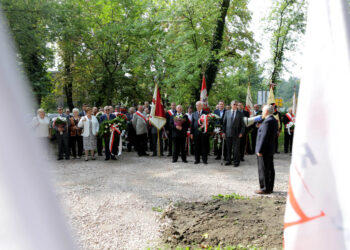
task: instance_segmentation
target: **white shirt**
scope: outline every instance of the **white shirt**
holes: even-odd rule
[[[90,123],[89,125],[89,120],[87,116],[85,116],[81,118],[78,124],[78,127],[83,128],[83,131],[82,136],[84,137],[88,137],[90,133],[89,129]],[[99,123],[96,117],[92,115],[91,117],[92,125],[92,133],[95,137],[96,136],[99,130]],[[84,117],[87,120],[83,121]]]
[[[49,118],[45,116],[43,119],[38,116],[34,117],[31,124],[34,128],[35,130],[36,136],[41,138],[44,137],[48,137],[49,135],[49,128],[50,122]]]

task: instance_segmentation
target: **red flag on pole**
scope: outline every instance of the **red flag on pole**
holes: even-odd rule
[[[152,101],[152,105],[151,112],[150,121],[156,128],[160,130],[165,124],[166,122],[166,118],[165,111],[163,106],[161,97],[159,89],[157,84],[156,84]]]
[[[203,110],[207,111],[211,111],[210,110],[208,107],[208,99],[206,83],[205,76],[203,75],[201,91],[200,96],[200,100],[203,104]]]

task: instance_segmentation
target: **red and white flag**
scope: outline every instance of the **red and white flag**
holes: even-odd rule
[[[350,176],[349,147],[350,135],[346,129],[339,129],[350,124],[350,119],[338,106],[347,106],[349,94],[350,72],[350,41],[348,7],[345,0],[310,0],[308,8],[308,23],[306,35],[306,46],[302,81],[300,87],[297,119],[294,141],[287,203],[285,215],[284,234],[284,243],[285,249],[350,249],[350,200],[349,196],[350,184]]]
[[[160,92],[158,86],[156,83],[154,93],[151,106],[151,114],[150,119],[149,119],[153,126],[154,126],[159,130],[163,128],[166,123],[166,116],[165,111],[163,106],[161,97]]]
[[[201,91],[200,96],[200,100],[203,104],[203,110],[208,111],[209,111],[208,104],[208,97],[207,93],[206,80],[204,75],[203,75]]]

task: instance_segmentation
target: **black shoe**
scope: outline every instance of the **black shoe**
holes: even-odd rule
[[[153,157],[157,156],[157,154],[152,154],[152,158]]]
[[[176,160],[172,160],[172,163],[176,163],[178,161]]]
[[[184,161],[183,159],[183,163],[187,163],[189,162],[185,159]]]
[[[234,167],[239,167],[239,164],[234,164]]]
[[[207,161],[203,161],[203,164],[208,164]]]
[[[106,158],[103,160],[107,161],[111,159],[110,158]]]
[[[114,155],[112,156],[111,157],[112,160],[116,160],[116,158]]]
[[[281,153],[277,151],[274,153],[279,154]]]
[[[99,153],[98,156],[102,156],[102,153]]]
[[[162,156],[164,156],[164,154],[159,155]]]
[[[194,164],[199,164],[200,162],[199,161],[195,161]]]
[[[67,157],[64,159],[69,160],[70,160],[70,157]]]
[[[217,160],[221,160],[221,158],[222,157],[218,156],[214,159]]]
[[[240,161],[244,161],[243,162],[245,161],[243,157]]]
[[[144,153],[144,154],[141,155],[143,156],[149,156],[149,154],[148,153]]]
[[[231,162],[227,162],[226,161],[225,166],[227,166],[231,165]]]
[[[60,160],[63,160],[63,157],[61,157],[57,158],[58,162]]]

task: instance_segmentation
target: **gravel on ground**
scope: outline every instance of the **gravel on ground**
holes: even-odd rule
[[[237,169],[232,166],[221,166],[219,161],[215,161],[213,156],[209,157],[208,165],[201,164],[193,165],[194,160],[192,156],[188,158],[189,163],[172,163],[170,157],[138,157],[135,152],[121,154],[117,161],[106,161],[101,157],[94,161],[74,160],[67,160],[54,162],[52,172],[57,192],[76,238],[82,249],[143,249],[159,245],[161,238],[161,232],[165,226],[160,218],[163,210],[172,203],[206,201],[211,199],[212,195],[235,193],[246,196],[254,196],[254,190],[258,189],[258,176],[256,156],[249,154]],[[276,172],[274,193],[270,196],[285,196],[287,191],[290,160],[290,154],[275,154],[275,168]]]

